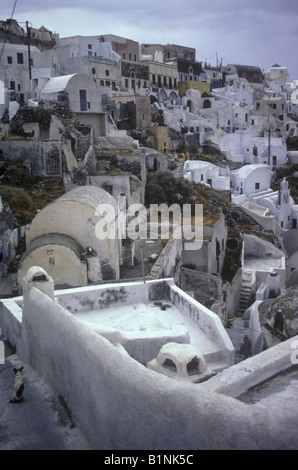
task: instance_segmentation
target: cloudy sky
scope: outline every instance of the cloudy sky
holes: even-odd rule
[[[298,0],[213,0],[209,2],[205,0],[98,0],[5,0],[5,5],[1,5],[1,19],[5,20],[12,17],[25,27],[21,22],[29,21],[34,28],[38,28],[42,25],[63,37],[78,35],[91,35],[114,34],[132,39],[141,43],[171,43],[196,48],[196,59],[214,65],[222,60],[224,66],[228,63],[237,63],[245,65],[256,65],[265,71],[275,63],[288,67],[292,80],[298,79]]]

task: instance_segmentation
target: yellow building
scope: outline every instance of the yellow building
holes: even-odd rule
[[[154,146],[155,150],[156,150],[163,153],[170,153],[171,151],[171,140],[168,133],[168,126],[154,126],[150,128],[151,135],[153,136],[154,142]]]
[[[185,96],[186,92],[190,89],[198,90],[201,94],[202,97],[204,95],[202,94],[207,94],[209,97],[210,91],[210,84],[206,82],[188,80],[186,81],[178,82],[178,91],[180,96]]]

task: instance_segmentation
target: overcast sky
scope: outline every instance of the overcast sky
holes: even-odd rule
[[[26,20],[35,28],[43,26],[63,37],[78,35],[86,36],[90,35],[115,34],[143,43],[177,44],[196,48],[196,60],[214,64],[222,60],[224,65],[231,63],[246,65],[256,65],[265,71],[275,63],[288,67],[292,80],[298,79],[298,0],[125,0],[1,0],[1,19],[5,20],[13,16],[24,28]]]

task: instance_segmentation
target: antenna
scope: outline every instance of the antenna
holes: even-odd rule
[[[31,29],[28,25],[28,21],[26,21],[26,28],[27,36],[28,52],[28,56],[29,74],[29,79],[30,81],[32,77],[31,68],[31,56],[30,45]]]

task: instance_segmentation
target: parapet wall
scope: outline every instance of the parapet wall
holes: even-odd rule
[[[201,391],[199,385],[180,383],[148,369],[132,359],[119,347],[113,345],[107,340],[85,326],[53,299],[36,287],[25,289],[23,316],[23,325],[27,348],[26,356],[22,358],[44,376],[45,380],[65,399],[74,417],[89,440],[93,449],[164,449],[187,449],[247,449],[276,448],[281,438],[278,423],[272,422],[265,407],[256,408],[219,394]]]
[[[114,345],[78,320],[60,304],[54,295],[53,282],[45,275],[40,282],[36,279],[43,274],[40,270],[29,277],[28,272],[23,287],[23,301],[13,299],[15,311],[13,316],[22,313],[22,318],[17,321],[22,324],[21,336],[23,347],[17,352],[21,360],[33,367],[59,395],[63,397],[76,421],[89,440],[93,449],[134,450],[142,449],[163,450],[176,450],[264,449],[295,448],[297,441],[297,415],[284,417],[282,407],[268,408],[262,404],[247,405],[234,398],[239,390],[243,392],[252,384],[257,384],[263,379],[262,371],[256,371],[253,357],[246,368],[245,361],[240,365],[233,366],[209,382],[194,385],[172,379],[148,369],[130,357],[119,343]],[[160,281],[153,291],[148,284],[148,297],[164,296],[167,290],[172,301],[181,302],[181,308],[190,310],[193,299],[180,296],[180,290],[170,282]],[[279,354],[279,345],[272,355],[273,360],[268,377],[290,366],[291,349],[289,343],[286,350],[282,345],[282,355]],[[262,364],[262,352],[258,358],[258,365]],[[7,306],[5,317],[11,314]],[[266,357],[271,355],[271,351],[265,351]],[[252,371],[254,380],[250,380]],[[128,289],[133,293],[131,285]],[[238,379],[239,372],[241,388]]]

